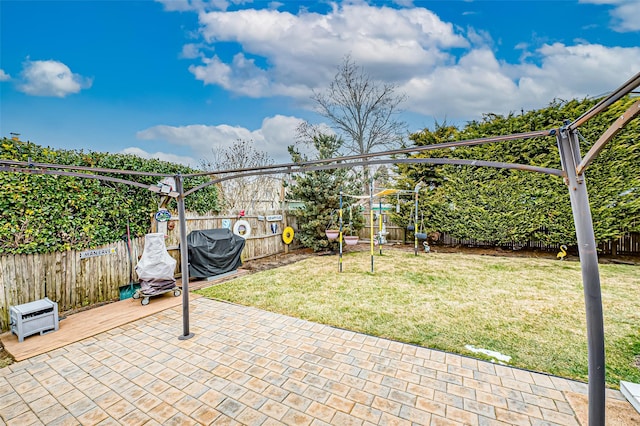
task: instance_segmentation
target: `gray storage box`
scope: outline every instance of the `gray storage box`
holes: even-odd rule
[[[41,334],[54,331],[59,329],[58,308],[57,304],[46,297],[43,299],[20,305],[10,307],[10,316],[11,332],[17,335],[19,342],[23,342],[24,338],[37,333]]]

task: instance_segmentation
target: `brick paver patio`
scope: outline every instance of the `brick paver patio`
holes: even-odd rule
[[[585,394],[588,387],[583,383],[526,371],[338,329],[256,309],[201,298],[191,302],[190,329],[196,336],[186,341],[177,338],[182,332],[182,307],[172,308],[45,354],[0,369],[0,425],[113,425],[187,425],[191,424],[296,425],[579,425],[565,392]],[[620,392],[608,390],[608,398],[624,400]]]

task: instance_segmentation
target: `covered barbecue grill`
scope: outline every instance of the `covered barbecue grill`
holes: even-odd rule
[[[193,278],[206,278],[234,271],[242,265],[241,254],[245,244],[245,239],[233,233],[230,229],[224,228],[219,229],[199,230],[192,231],[187,237],[189,264],[189,276]]]

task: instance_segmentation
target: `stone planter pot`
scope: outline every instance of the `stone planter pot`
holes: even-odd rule
[[[325,233],[327,237],[330,241],[332,241],[338,238],[339,234],[339,230],[326,230]]]
[[[358,244],[359,238],[358,236],[344,236],[345,243],[348,245],[354,245]]]

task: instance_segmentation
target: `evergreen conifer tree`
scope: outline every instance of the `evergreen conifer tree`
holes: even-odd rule
[[[335,251],[339,245],[337,241],[330,242],[325,235],[325,231],[330,228],[337,229],[339,220],[340,190],[345,194],[357,194],[358,186],[353,184],[354,180],[349,169],[338,168],[329,170],[314,171],[294,176],[293,182],[289,187],[287,193],[287,199],[304,203],[302,208],[294,211],[294,215],[298,220],[297,236],[303,246],[311,248],[316,252],[326,250]],[[318,134],[313,137],[312,144],[315,151],[316,159],[328,159],[336,156],[343,143],[342,139],[334,135]],[[352,232],[362,228],[363,220],[359,210],[353,210]],[[302,162],[308,160],[307,156],[299,152],[294,146],[289,146],[289,152],[294,162]],[[347,211],[355,199],[343,195],[343,211]],[[344,226],[348,224],[343,220],[343,230],[349,232]]]

